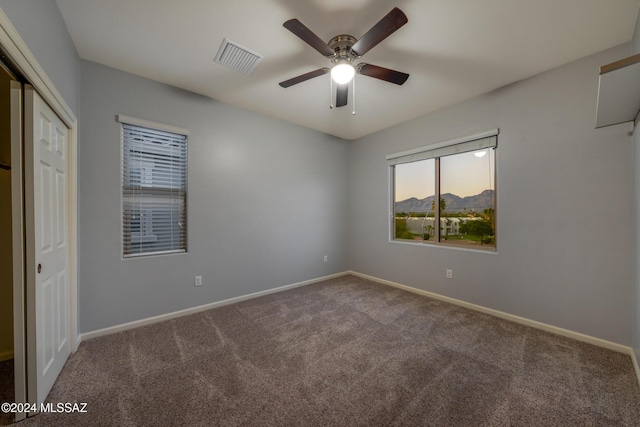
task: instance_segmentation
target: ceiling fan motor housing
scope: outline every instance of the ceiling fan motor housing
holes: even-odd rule
[[[329,47],[334,51],[334,55],[331,58],[332,63],[336,64],[340,62],[344,62],[345,60],[350,63],[354,60],[359,58],[351,48],[358,41],[355,37],[348,35],[338,35],[330,40],[328,43]]]

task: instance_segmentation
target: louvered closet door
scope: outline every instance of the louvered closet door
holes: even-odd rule
[[[29,339],[27,350],[29,370],[28,395],[30,403],[40,403],[45,400],[70,353],[69,290],[68,194],[68,176],[67,172],[68,156],[68,130],[66,126],[31,87],[27,86],[25,90],[25,188],[27,247],[27,324]]]

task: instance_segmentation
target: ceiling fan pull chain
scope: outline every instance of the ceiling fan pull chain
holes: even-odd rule
[[[353,99],[352,104],[352,115],[354,115],[356,114],[355,110],[356,100],[355,79],[356,81],[355,75],[352,80],[352,88],[353,96],[352,94]]]
[[[333,80],[330,76],[330,109],[333,109]]]

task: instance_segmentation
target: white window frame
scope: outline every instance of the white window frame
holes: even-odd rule
[[[120,220],[121,228],[121,254],[124,259],[181,253],[187,253],[187,237],[186,232],[187,222],[187,182],[185,177],[185,194],[184,198],[185,210],[184,224],[182,226],[185,230],[184,248],[168,250],[141,252],[137,253],[125,253],[125,243],[124,238],[125,226],[123,217],[125,200],[122,193],[124,184],[123,179],[123,169],[124,165],[123,152],[124,147],[123,142],[124,125],[129,125],[181,135],[185,137],[185,144],[188,144],[188,130],[183,128],[128,116],[120,114],[116,116],[116,121],[120,123],[121,141],[120,139],[121,149],[121,216]],[[157,241],[158,236],[153,233],[153,228],[151,224],[151,219],[144,219],[145,211],[149,214],[150,209],[140,209],[140,232],[131,232],[130,238],[132,243],[151,242]],[[186,176],[188,168],[188,152],[185,147],[185,174]],[[141,164],[141,180],[145,179],[145,169],[144,164]]]
[[[439,209],[435,209],[434,224],[440,224],[440,227],[433,227],[437,232],[435,241],[414,241],[395,238],[395,169],[396,165],[432,159],[436,159],[436,190],[435,194],[436,200],[440,197],[440,168],[439,161],[441,157],[484,149],[496,149],[498,136],[500,132],[498,127],[484,132],[444,141],[391,154],[386,156],[389,174],[389,223],[388,236],[389,242],[394,243],[437,247],[461,250],[468,250],[486,253],[497,253],[497,236],[498,232],[497,219],[497,157],[494,159],[496,166],[493,172],[494,176],[494,212],[496,225],[495,230],[496,247],[491,249],[452,244],[448,243],[444,244],[440,241],[442,230],[439,230],[442,226]]]

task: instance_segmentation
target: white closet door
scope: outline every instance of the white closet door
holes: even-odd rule
[[[69,290],[68,194],[68,128],[30,86],[25,86],[25,206],[27,258],[26,262],[27,284],[27,325],[29,341],[27,346],[28,372],[28,396],[30,404],[44,402],[70,353]]]

